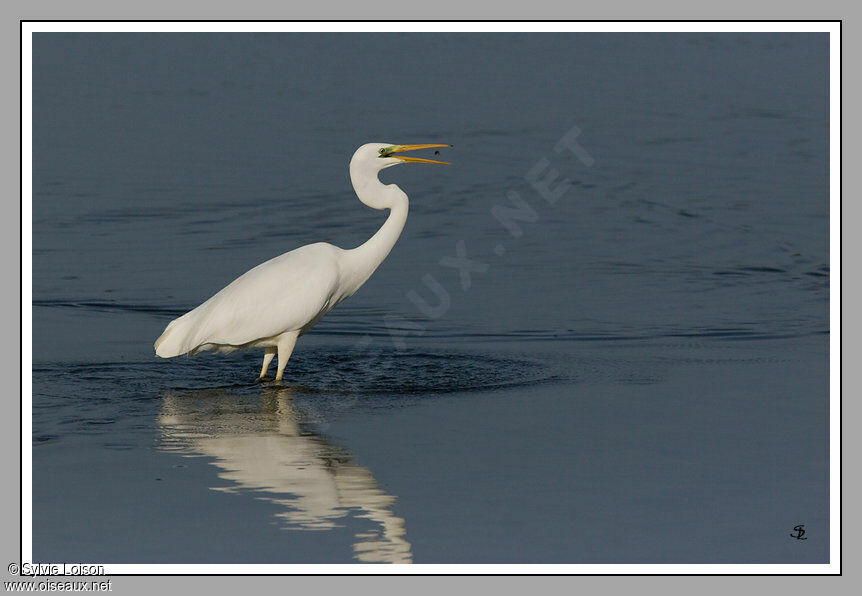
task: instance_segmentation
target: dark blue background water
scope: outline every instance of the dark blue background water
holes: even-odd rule
[[[33,45],[33,554],[36,561],[193,562],[824,562],[828,561],[828,94],[827,35],[769,34],[340,35],[36,34]],[[350,187],[346,164],[357,146],[369,142],[452,143],[449,167],[405,166],[384,173],[411,196],[411,214],[401,240],[369,283],[299,342],[283,386],[255,385],[259,353],[158,360],[151,346],[166,324],[260,262],[309,242],[324,241],[351,248],[372,235],[385,216],[360,205]],[[485,268],[464,279],[446,261],[459,247]],[[551,205],[529,180],[553,171],[560,197]],[[513,193],[530,206],[506,225]],[[798,523],[806,526],[808,541],[788,537]]]

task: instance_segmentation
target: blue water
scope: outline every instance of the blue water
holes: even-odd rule
[[[794,563],[828,561],[828,38],[824,35],[778,34],[342,35],[36,34],[33,45],[33,554],[36,561],[279,563],[326,562]],[[370,237],[386,216],[359,203],[350,186],[346,165],[356,146],[369,142],[453,144],[446,167],[407,165],[383,173],[411,197],[411,215],[396,248],[367,284],[299,341],[282,385],[254,383],[262,353],[157,360],[151,346],[166,324],[260,262],[307,243],[325,241],[350,248]],[[806,542],[788,535],[804,523]]]

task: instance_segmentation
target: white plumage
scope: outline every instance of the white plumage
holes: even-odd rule
[[[341,249],[330,244],[318,243],[302,247],[274,258],[248,271],[198,307],[171,322],[155,344],[156,354],[164,358],[210,350],[225,353],[247,347],[274,347],[276,337],[287,331],[305,332],[345,296],[338,296],[339,282],[338,265]],[[277,279],[289,273],[289,278],[279,283]]]
[[[350,162],[351,181],[360,201],[374,209],[390,209],[390,215],[375,235],[358,248],[347,250],[325,243],[306,245],[267,261],[248,271],[196,308],[171,322],[155,343],[156,355],[165,358],[208,351],[227,353],[244,348],[262,348],[266,351],[260,376],[264,376],[273,357],[279,353],[276,381],[282,379],[284,369],[299,336],[307,332],[329,311],[359,288],[385,259],[400,235],[406,220],[409,202],[405,193],[395,184],[384,185],[376,177],[382,169],[405,162],[444,163],[440,161],[394,155],[404,151],[449,145],[396,145],[372,143],[358,148]]]

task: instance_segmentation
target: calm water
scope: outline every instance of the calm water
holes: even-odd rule
[[[88,35],[36,34],[33,46],[33,554],[36,561],[285,563],[328,562],[796,563],[828,561],[828,320],[827,35]],[[170,320],[200,303],[250,267],[301,245],[322,240],[350,248],[371,236],[386,216],[359,204],[350,187],[346,165],[356,146],[368,142],[453,142],[449,167],[403,166],[383,173],[411,196],[411,215],[399,244],[367,285],[299,341],[283,385],[255,384],[261,353],[159,360],[151,345]],[[808,541],[789,538],[804,523]]]

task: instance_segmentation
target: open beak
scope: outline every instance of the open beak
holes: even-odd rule
[[[394,153],[398,153],[422,149],[448,147],[452,146],[448,144],[413,144],[411,145],[397,145],[392,147],[387,156],[399,159],[405,162],[418,163],[425,163],[451,165],[449,162],[405,156],[393,155]]]

